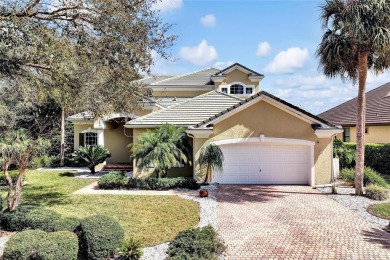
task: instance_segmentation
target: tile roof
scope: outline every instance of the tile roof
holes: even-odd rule
[[[257,72],[242,65],[238,63],[235,63],[230,66],[222,70],[221,70],[214,74],[215,76],[220,75],[224,75],[224,73],[234,68],[235,67],[240,67],[245,70],[249,72],[251,75],[256,76],[264,76],[264,75]]]
[[[366,93],[366,125],[390,125],[390,82]],[[318,115],[320,117],[326,120],[335,124],[346,126],[351,126],[356,125],[356,114],[357,98],[354,98],[333,108],[326,111]]]
[[[170,106],[169,108],[157,111],[134,120],[129,121],[127,125],[131,127],[137,125],[137,126],[150,127],[167,123],[182,126],[191,126],[203,121],[242,101],[242,99],[225,94],[215,91],[211,91],[204,94],[184,101],[176,105]]]
[[[156,82],[168,79],[174,77],[178,76],[176,75],[154,75],[156,76],[152,76],[138,80],[138,82],[139,82],[146,85],[152,84]]]
[[[159,86],[192,86],[209,85],[213,83],[210,81],[210,77],[214,74],[218,72],[219,72],[219,70],[214,68],[207,68],[202,70],[194,72],[187,74],[180,75],[151,83],[148,87]]]

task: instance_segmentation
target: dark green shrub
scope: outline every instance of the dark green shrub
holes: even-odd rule
[[[335,158],[339,158],[340,167],[341,169],[346,168],[351,166],[351,164],[355,162],[356,152],[356,150],[351,148],[344,143],[340,140],[338,139],[334,139],[333,146],[333,155]]]
[[[5,260],[20,260],[35,259],[50,260],[54,259],[59,260],[76,260],[78,252],[78,237],[73,233],[65,231],[49,233],[39,230],[27,230],[18,233],[11,237],[7,243],[4,251],[3,258]]]
[[[128,178],[121,172],[116,171],[112,171],[102,176],[98,181],[98,185],[100,189],[120,189],[125,188],[128,182]]]
[[[67,218],[62,218],[54,221],[52,227],[53,225],[53,231],[63,231],[76,232],[79,228],[81,224],[81,220],[75,217],[65,217]]]
[[[124,238],[124,230],[116,220],[110,217],[102,215],[94,215],[86,218],[81,221],[80,245],[80,250],[82,250],[82,256],[87,259],[101,259],[106,257],[110,257],[114,255],[116,248],[121,245]]]
[[[45,167],[53,167],[59,165],[59,160],[58,156],[42,155],[37,157],[32,158],[32,165],[34,169]]]
[[[7,186],[6,178],[5,177],[4,172],[0,172],[0,186]],[[9,173],[14,184],[15,183],[16,183],[18,176],[18,171],[9,171]]]
[[[84,166],[88,167],[90,169],[91,173],[91,174],[95,174],[95,168],[98,164],[103,163],[106,159],[110,157],[111,155],[108,149],[99,145],[94,146],[90,146],[89,145],[85,146],[81,146],[76,150],[72,153],[73,160],[78,162],[80,163],[84,163]]]
[[[27,229],[39,229],[47,231],[53,231],[54,229],[53,223],[61,219],[61,215],[54,211],[30,206],[21,205],[14,211],[6,211],[0,215],[0,219],[1,225],[4,230],[11,231],[19,231]]]
[[[388,187],[386,180],[381,177],[377,172],[372,169],[368,167],[364,167],[364,177],[363,182],[364,186],[366,186],[370,184],[375,184],[382,187]],[[355,169],[342,169],[340,173],[340,177],[345,180],[351,182],[353,182],[355,177]]]
[[[141,258],[142,254],[142,243],[132,238],[128,239],[122,244],[122,245],[117,254],[117,255],[116,259],[121,260],[137,260]]]
[[[197,189],[201,186],[195,181],[196,180],[189,178],[179,177],[177,178],[147,178],[143,179],[139,178],[129,178],[128,185],[127,183],[127,188],[136,188],[150,190],[166,190],[178,188]]]
[[[366,197],[367,197],[374,200],[385,200],[389,198],[389,196],[388,191],[384,188],[380,186],[372,184],[369,184],[366,189]]]
[[[206,226],[208,227],[190,229],[185,231],[180,232],[176,238],[169,244],[169,248],[167,252],[169,256],[167,259],[178,259],[216,259],[219,254],[221,254],[224,248],[222,244],[217,241],[217,234],[211,226]]]

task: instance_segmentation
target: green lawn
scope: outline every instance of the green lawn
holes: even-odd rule
[[[40,206],[57,211],[64,216],[73,216],[81,218],[95,214],[102,214],[114,217],[125,228],[128,237],[132,236],[143,241],[145,246],[161,243],[173,239],[179,231],[196,226],[199,219],[198,205],[196,202],[183,199],[176,196],[141,196],[119,195],[72,195],[71,193],[93,182],[93,180],[87,179],[78,179],[73,177],[73,174],[57,172],[35,171],[30,171],[26,177],[27,184],[23,189],[22,203]]]
[[[390,220],[390,203],[384,203],[382,204],[378,204],[372,205],[370,206],[368,211],[372,214],[382,218]]]

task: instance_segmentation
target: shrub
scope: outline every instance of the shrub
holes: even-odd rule
[[[98,180],[98,184],[99,188],[104,189],[120,189],[125,188],[128,182],[128,178],[121,172],[116,171],[112,171],[104,175]]]
[[[167,259],[216,259],[217,255],[221,254],[224,248],[222,244],[217,241],[217,234],[211,226],[207,226],[202,228],[195,228],[180,232],[176,238],[169,244],[169,247],[167,252],[169,256]]]
[[[179,177],[177,178],[147,178],[143,179],[139,178],[129,178],[129,180],[127,186],[129,188],[137,188],[151,190],[165,190],[179,188],[197,189],[200,187],[198,183],[193,179],[189,178]]]
[[[102,163],[108,158],[111,156],[109,150],[104,147],[98,145],[94,146],[90,146],[89,145],[85,146],[80,146],[77,150],[73,152],[72,156],[74,161],[76,161],[80,163],[84,163],[84,166],[88,167],[93,175],[94,173],[95,175],[95,168],[98,164]]]
[[[364,186],[366,186],[370,184],[375,184],[382,187],[388,187],[386,180],[382,178],[379,174],[372,169],[368,167],[364,167],[364,177],[363,182]],[[354,170],[356,169],[342,169],[340,173],[340,177],[347,181],[352,182],[354,181],[356,171]]]
[[[374,200],[385,200],[389,198],[389,196],[388,191],[384,188],[380,186],[371,184],[366,188],[366,197],[367,197]]]
[[[124,238],[124,231],[123,229],[116,220],[110,217],[102,215],[95,215],[81,220],[80,249],[82,252],[82,256],[87,259],[100,259],[113,256],[116,248],[120,245]]]
[[[14,184],[15,183],[16,183],[18,176],[18,171],[9,171],[9,173]],[[5,177],[4,172],[1,172],[0,175],[0,186],[7,186],[6,178]]]
[[[7,243],[4,251],[3,258],[5,260],[13,260],[36,259],[49,260],[53,259],[60,260],[68,260],[77,259],[78,249],[78,237],[73,233],[65,231],[59,232],[49,233],[39,230],[27,230],[18,233],[11,237]]]
[[[59,164],[59,160],[58,156],[43,155],[41,156],[32,158],[32,165],[34,169],[45,167],[53,167],[58,165]]]
[[[60,220],[61,216],[57,213],[51,210],[29,206],[20,205],[16,210],[3,212],[0,217],[2,229],[9,231],[19,231],[27,229],[40,229],[46,231],[54,231],[53,223]]]
[[[141,258],[142,254],[142,246],[141,242],[136,240],[132,238],[128,239],[122,244],[122,245],[117,255],[117,258],[115,259],[122,260],[136,260]]]

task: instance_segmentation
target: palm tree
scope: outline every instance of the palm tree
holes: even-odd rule
[[[200,167],[207,166],[206,174],[205,179],[203,183],[206,184],[211,178],[212,171],[213,172],[221,172],[223,168],[224,155],[219,146],[218,146],[214,144],[210,144],[201,150],[199,161]]]
[[[90,146],[88,145],[86,146],[82,146],[77,149],[72,155],[74,160],[84,164],[89,168],[92,174],[96,174],[95,168],[98,164],[102,163],[108,158],[111,156],[109,150],[103,147],[98,145],[94,146]]]
[[[180,163],[190,163],[191,153],[186,136],[185,129],[180,127],[173,126],[173,125],[166,124],[154,131],[149,130],[139,136],[137,144],[130,144],[132,152],[132,158],[135,159],[137,167],[144,170],[148,168],[154,168],[157,178],[166,177],[167,175],[167,171],[172,167],[176,166]]]
[[[376,73],[380,73],[390,67],[390,5],[389,1],[383,0],[327,0],[325,4],[321,7],[321,15],[322,25],[325,32],[317,50],[317,56],[320,62],[320,68],[326,76],[333,78],[339,76],[344,80],[349,79],[354,83],[358,82],[357,115],[356,175],[355,180],[355,195],[363,195],[364,144],[365,142],[365,110],[366,106],[365,95],[367,74],[369,69]]]

